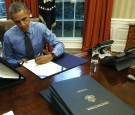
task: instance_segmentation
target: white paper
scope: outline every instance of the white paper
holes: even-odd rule
[[[12,110],[8,112],[1,115],[14,115],[14,114]]]
[[[14,79],[18,79],[19,78],[19,74],[15,72],[6,66],[4,64],[0,63],[0,78],[7,78],[11,79],[9,78]]]
[[[41,64],[41,65],[36,64],[35,59],[31,59],[33,60],[29,60],[28,63],[24,63],[23,66],[28,69],[32,72],[38,76],[42,79],[43,78],[45,78],[49,76],[60,72],[66,69],[66,68],[63,67],[51,61],[45,64]]]

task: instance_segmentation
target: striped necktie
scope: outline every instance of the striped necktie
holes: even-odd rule
[[[25,32],[25,40],[26,54],[28,60],[35,58],[34,57],[34,52],[31,41],[28,35],[27,36],[28,32]]]

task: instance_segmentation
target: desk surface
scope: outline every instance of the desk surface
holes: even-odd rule
[[[40,91],[48,88],[52,82],[54,82],[68,79],[80,76],[81,75],[90,74],[90,62],[88,62],[82,65],[66,71],[62,73],[54,75],[44,79],[41,79],[24,68],[23,67],[17,68],[26,78],[26,80],[22,83],[12,87],[1,90],[0,91],[0,114],[7,112],[11,110],[13,111],[15,115],[59,115],[59,114],[52,105],[50,105],[47,101],[43,99],[39,93]],[[111,68],[105,67],[98,65],[98,69],[97,76],[95,75],[92,77],[95,79],[101,84],[126,103],[131,107],[135,109],[135,82],[131,81],[127,79],[128,69],[123,70],[119,72]],[[91,58],[87,55],[83,56],[86,60]]]

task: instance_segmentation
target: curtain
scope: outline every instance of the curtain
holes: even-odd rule
[[[82,51],[87,51],[92,48],[92,47],[98,43],[99,43],[105,40],[109,40],[110,38],[110,32],[111,18],[112,14],[113,0],[85,0],[84,13],[84,23],[83,32],[83,36]]]
[[[20,1],[24,2],[29,10],[31,11],[32,17],[38,18],[39,17],[38,4],[38,0],[5,0],[6,8],[7,15],[7,19],[11,18],[10,17],[8,11],[8,9],[11,3],[15,1]]]
[[[43,21],[51,31],[52,29],[52,27],[54,27],[56,23],[55,22],[56,12],[55,11],[56,9],[55,0],[40,0],[38,1],[39,7],[39,13]]]

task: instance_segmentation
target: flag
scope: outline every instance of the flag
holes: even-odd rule
[[[52,27],[54,27],[56,23],[55,24],[56,10],[55,0],[40,0],[38,1],[39,7],[39,14],[41,18],[42,18],[44,22],[51,31]]]

